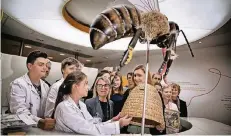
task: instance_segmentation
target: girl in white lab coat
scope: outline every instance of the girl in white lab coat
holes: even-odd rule
[[[106,122],[100,122],[96,119],[93,118],[89,113],[87,109],[85,104],[81,101],[80,100],[82,97],[87,96],[88,90],[88,81],[86,75],[81,72],[77,71],[68,75],[62,84],[59,89],[58,95],[56,100],[54,117],[56,121],[55,129],[58,130],[66,132],[72,132],[80,134],[97,135],[104,135],[119,134],[120,132],[120,128],[129,124],[131,120],[131,117],[126,116],[121,118],[117,116],[111,120]]]

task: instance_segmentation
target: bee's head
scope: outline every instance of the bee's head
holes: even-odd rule
[[[167,47],[168,49],[169,43],[169,36],[167,33],[166,35],[160,36],[154,39],[149,43],[152,44],[156,44],[159,48],[163,48]]]

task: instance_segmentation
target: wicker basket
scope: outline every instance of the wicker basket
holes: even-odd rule
[[[153,128],[160,124],[161,127],[165,127],[165,124],[163,115],[163,111],[162,102],[160,97],[158,93],[154,87],[150,85],[147,85],[146,113],[145,120],[145,127],[148,127]],[[141,126],[142,118],[143,105],[144,93],[144,84],[143,84],[136,86],[130,93],[125,103],[121,112],[122,117],[123,116],[127,114],[133,118],[131,122],[131,124]]]

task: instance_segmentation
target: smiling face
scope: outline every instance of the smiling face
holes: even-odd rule
[[[98,96],[103,97],[107,97],[109,93],[110,87],[111,86],[104,81],[105,80],[100,79],[99,80],[96,85],[96,89]]]
[[[136,85],[143,84],[145,81],[145,74],[143,70],[142,69],[138,69],[134,71],[134,81]]]
[[[175,98],[179,95],[179,91],[176,85],[173,85],[172,88],[172,97]]]
[[[172,94],[172,90],[170,86],[166,88],[164,88],[162,93],[163,99],[168,101],[171,100]]]
[[[121,83],[120,77],[119,76],[115,76],[113,82],[113,86],[114,84],[113,88],[117,88],[116,89],[120,87]]]

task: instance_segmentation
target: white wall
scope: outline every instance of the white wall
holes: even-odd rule
[[[16,56],[15,55],[1,54],[1,84],[2,82],[1,91],[1,106],[7,106],[7,102],[6,95],[7,93],[10,89],[10,83],[15,79],[23,75],[27,72],[26,61],[26,57]],[[56,62],[52,62],[52,64],[50,74],[47,78],[47,81],[51,84],[55,83],[54,82],[62,77],[61,70],[61,64]],[[89,84],[89,88],[91,87],[93,83],[98,72],[98,69],[94,68],[83,67],[83,71],[88,77]]]
[[[190,99],[194,96],[202,94],[207,93],[215,86],[219,79],[219,75],[209,72],[209,68],[215,68],[220,70],[223,75],[227,75],[228,77],[222,76],[220,81],[216,88],[209,94],[194,98],[191,103],[188,109],[189,116],[196,117],[201,117],[206,118],[225,123],[226,124],[231,125],[231,54],[231,45],[227,45],[225,46],[213,47],[193,50],[195,57],[196,58],[192,58],[189,50],[183,51],[176,51],[179,56],[173,63],[170,71],[168,77],[168,81],[173,81],[178,83],[182,86],[182,91],[180,97],[184,100],[189,104]],[[137,57],[132,59],[131,62],[122,69],[121,72],[124,76],[128,72],[133,70],[136,65],[141,64],[146,62],[146,57],[144,56],[142,57]],[[161,55],[150,55],[150,68],[151,72],[156,72],[159,68],[161,64],[163,59]],[[102,68],[106,66],[115,66],[119,64],[119,60],[108,62],[106,62],[98,65],[93,65],[98,68]]]

